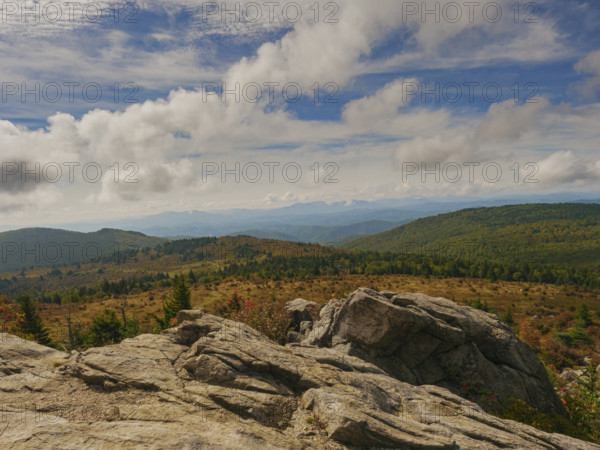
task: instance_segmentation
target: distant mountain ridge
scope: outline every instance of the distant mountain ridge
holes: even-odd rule
[[[261,227],[244,229],[228,234],[232,236],[245,236],[294,242],[309,242],[351,250],[355,249],[409,253],[419,252],[466,260],[476,259],[502,263],[558,264],[571,266],[600,265],[600,205],[592,203],[570,204],[532,204],[468,209],[415,220],[407,219],[406,212],[389,210],[389,214],[406,215],[395,222],[381,219],[377,209],[372,209],[369,221],[330,226],[271,223]],[[165,242],[170,239],[150,236],[140,231],[124,231],[112,228],[104,228],[96,232],[84,233],[48,228],[28,228],[0,234],[0,272],[9,272],[39,266],[48,267],[89,262],[130,249],[138,250]],[[308,206],[298,205],[295,209],[304,211]],[[182,237],[193,237],[193,234],[182,234]],[[336,211],[343,206],[332,207]]]
[[[404,220],[395,222],[391,222],[382,220],[373,220],[354,224],[329,227],[325,226],[293,225],[286,226],[282,225],[279,230],[267,226],[267,229],[259,229],[245,230],[230,234],[233,236],[245,235],[263,239],[271,239],[284,240],[294,242],[319,243],[325,245],[335,246],[341,241],[347,238],[355,238],[362,236],[380,233],[395,228],[400,224],[410,222],[410,220]]]
[[[562,202],[599,203],[598,195],[582,193],[559,193],[550,195],[526,195],[489,198],[465,197],[384,199],[369,201],[356,200],[330,203],[320,202],[299,203],[288,206],[270,209],[238,209],[207,211],[163,212],[147,216],[100,221],[54,223],[50,227],[84,232],[91,232],[103,228],[134,230],[150,236],[173,238],[214,236],[218,237],[230,235],[249,234],[260,237],[269,236],[307,242],[317,242],[330,245],[363,235],[386,231],[384,227],[363,228],[373,221],[389,222],[397,227],[413,220],[438,214],[461,210],[466,208],[499,206],[513,204],[550,203]],[[0,225],[0,231],[18,228]],[[355,233],[351,227],[359,227]]]
[[[127,250],[152,247],[168,240],[163,238],[153,237],[134,231],[127,231],[105,228],[96,232],[84,233],[48,228],[28,228],[0,233],[0,272],[7,272],[30,268],[32,266],[52,267],[67,264],[75,264],[88,262]]]
[[[590,265],[595,267],[600,265],[600,205],[589,203],[545,204],[513,205],[490,208],[473,208],[416,220],[406,225],[375,235],[360,238],[341,246],[345,249],[387,251],[402,253],[420,252],[467,259],[484,259],[505,263],[520,262],[577,266]]]

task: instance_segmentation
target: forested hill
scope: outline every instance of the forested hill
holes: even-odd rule
[[[81,233],[57,229],[41,228],[24,229],[0,233],[0,273],[36,267],[48,267],[84,263],[96,260],[131,249],[139,250],[145,247],[151,247],[169,240],[165,239],[147,236],[141,233],[111,229],[103,229],[99,231],[90,233]]]
[[[509,263],[548,264],[566,266],[600,266],[600,204],[567,204],[535,204],[469,209],[417,220],[408,224],[383,233],[357,239],[342,246],[347,249],[386,251],[401,253],[420,253],[472,260],[486,260],[494,262]]]

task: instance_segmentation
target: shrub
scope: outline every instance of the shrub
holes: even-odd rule
[[[568,347],[572,346],[573,342],[573,340],[571,334],[567,332],[560,332],[556,334],[555,338],[557,342],[563,345]]]
[[[540,332],[536,329],[530,324],[522,321],[519,325],[518,336],[522,341],[533,349],[537,351],[540,349],[540,341],[541,337]]]
[[[572,313],[568,312],[564,311],[566,312],[561,312],[556,318],[555,320],[559,329],[562,329],[567,328],[574,317]]]
[[[5,296],[7,295],[2,295],[0,298],[0,332],[14,334],[18,332],[17,327],[18,323],[22,322],[22,314],[18,308]]]
[[[546,432],[551,433],[556,433],[565,434],[574,437],[585,439],[586,435],[579,430],[567,419],[557,414],[546,414],[532,407],[522,400],[511,398],[506,404],[499,415],[501,418],[512,420],[529,425]]]
[[[106,309],[103,313],[95,317],[91,324],[75,322],[70,325],[69,336],[68,342],[64,344],[64,349],[68,351],[73,350],[78,350],[107,345],[116,344],[127,338],[135,337],[141,333],[141,327],[139,322],[135,317],[127,319],[125,324],[119,320],[115,311]]]
[[[580,345],[590,345],[594,343],[593,339],[591,339],[585,330],[579,327],[575,327],[577,328],[573,328],[567,332],[560,332],[556,334],[555,339],[560,343],[566,346],[572,347]]]
[[[289,317],[284,308],[280,303],[266,300],[253,303],[249,299],[245,299],[235,291],[231,298],[229,298],[225,306],[218,309],[224,317],[246,324],[268,337],[270,339],[280,344],[285,343],[290,321]]]
[[[575,388],[569,392],[563,395],[563,402],[570,416],[572,425],[579,430],[581,434],[581,438],[595,442],[600,444],[600,391],[598,385],[599,374],[595,372],[595,366],[591,364],[585,370],[584,377],[579,378]]]
[[[548,338],[543,341],[540,357],[548,365],[556,367],[557,370],[561,370],[567,367],[572,367],[576,365],[580,357],[576,350],[565,345],[552,338]]]
[[[101,346],[118,343],[124,338],[124,333],[123,324],[118,320],[114,311],[106,309],[103,314],[94,319],[85,338],[85,343],[89,346]]]

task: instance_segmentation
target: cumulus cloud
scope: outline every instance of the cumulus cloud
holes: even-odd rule
[[[243,59],[229,70],[225,80],[232,82],[248,83],[253,82],[262,83],[275,81],[280,83],[297,82],[308,86],[315,83],[333,82],[342,86],[360,72],[360,64],[361,58],[369,55],[374,45],[379,42],[393,29],[398,26],[397,18],[400,7],[395,0],[381,0],[375,5],[364,0],[350,2],[342,2],[337,23],[326,23],[302,22],[278,41],[265,43],[259,47],[256,56]]]
[[[589,99],[595,99],[597,92],[600,88],[600,50],[597,50],[587,55],[584,59],[580,60],[575,66],[575,70],[580,73],[591,74],[585,81],[584,83],[579,86],[580,93],[585,97]]]
[[[7,160],[0,163],[0,193],[15,195],[25,192],[30,192],[37,189],[43,181],[40,175],[42,170],[35,170],[35,166],[30,162],[20,160],[10,161]],[[26,170],[30,171],[29,175]]]
[[[409,161],[421,163],[441,163],[451,161],[467,162],[480,160],[491,156],[486,148],[495,142],[506,143],[515,142],[527,135],[534,134],[540,134],[542,126],[545,122],[546,112],[550,110],[550,105],[547,99],[541,98],[535,103],[518,105],[511,101],[491,104],[487,112],[471,132],[468,128],[455,126],[454,130],[449,127],[441,133],[426,137],[418,136],[413,139],[400,143],[394,153],[394,159],[396,167],[401,167],[403,163]]]
[[[343,112],[343,117],[346,122],[355,126],[363,126],[370,127],[376,122],[388,119],[397,115],[399,108],[406,106],[412,98],[408,94],[410,86],[415,84],[418,80],[414,79],[398,79],[388,84],[374,94],[351,102],[345,105]]]
[[[400,144],[394,154],[394,160],[396,167],[402,168],[404,163],[429,164],[471,160],[475,157],[474,152],[476,148],[471,137],[464,135],[436,135],[428,138],[419,137]]]
[[[477,127],[475,135],[479,142],[499,141],[515,141],[527,134],[534,134],[542,132],[544,114],[549,108],[550,104],[548,100],[544,98],[538,98],[533,102],[520,105],[511,100],[500,103],[491,104],[484,118]]]
[[[399,144],[393,155],[395,167],[402,171],[407,171],[407,164],[417,164],[409,170],[420,172],[423,166],[428,170],[452,164],[463,166],[463,173],[471,162],[478,164],[476,171],[490,164],[501,169],[500,182],[489,183],[484,175],[471,181],[465,176],[459,177],[460,183],[455,186],[446,182],[457,193],[481,193],[482,189],[497,190],[502,186],[509,188],[527,183],[528,188],[536,185],[556,188],[560,186],[584,186],[589,183],[596,184],[600,178],[600,161],[595,151],[586,152],[560,149],[552,152],[547,151],[552,141],[556,147],[556,139],[561,134],[553,134],[553,125],[559,123],[590,137],[591,126],[583,127],[589,118],[590,112],[553,107],[547,99],[540,98],[538,103],[517,105],[511,101],[493,104],[472,132],[448,129],[444,133],[426,137],[419,136]],[[422,176],[404,180],[405,190],[410,188],[412,193],[426,191],[430,194],[441,186],[437,182],[425,188]]]
[[[52,76],[62,77],[61,68],[80,77],[128,77],[149,88],[173,88],[167,96],[114,110],[99,106],[83,114],[51,113],[47,125],[34,131],[7,121],[0,121],[0,145],[4,157],[20,161],[100,163],[105,171],[99,183],[58,184],[45,201],[55,206],[65,199],[63,208],[93,212],[95,202],[111,203],[113,211],[146,211],[150,208],[225,206],[233,201],[236,206],[272,204],[323,198],[339,199],[340,194],[374,199],[407,192],[396,171],[405,161],[434,162],[512,159],[515,153],[530,161],[540,161],[540,174],[546,173],[550,184],[594,179],[584,166],[597,167],[590,155],[597,112],[555,107],[542,97],[538,103],[517,105],[510,101],[491,105],[485,114],[447,104],[430,105],[407,101],[406,84],[418,82],[413,69],[424,66],[461,68],[498,61],[546,60],[560,56],[564,50],[554,23],[543,16],[538,24],[515,26],[509,17],[494,25],[478,17],[472,24],[463,16],[458,23],[423,21],[412,16],[405,24],[401,19],[403,4],[394,0],[340,2],[339,20],[335,23],[315,22],[308,16],[294,25],[280,21],[230,25],[213,16],[183,32],[177,31],[177,8],[198,10],[197,2],[178,0],[168,22],[157,27],[140,42],[135,33],[124,27],[99,34],[98,49],[72,39],[62,44],[34,40],[34,46],[6,30],[0,43],[4,62],[0,74],[24,77],[58,67]],[[396,64],[402,68],[396,79],[379,84],[368,82],[368,91],[340,107],[340,117],[324,119],[300,117],[297,110],[287,104],[228,100],[191,88],[207,78],[232,83],[298,82],[305,90],[315,83],[334,82],[343,88],[360,92],[357,76],[388,70]],[[205,184],[199,180],[203,161],[254,161],[301,161],[306,175],[300,183],[226,185],[214,179]],[[241,36],[253,38],[244,58],[234,52],[220,58],[218,46],[201,46],[211,33],[224,37]],[[34,212],[43,201],[6,184],[0,194],[0,204],[10,206],[17,198],[31,202],[22,214]],[[325,163],[332,161],[339,165],[339,184],[323,185]],[[591,54],[577,65],[578,70],[597,75],[597,57]],[[125,183],[126,163],[136,163],[138,183]],[[169,9],[148,0],[139,6],[155,12]],[[110,167],[117,162],[121,170],[116,183]],[[232,64],[210,65],[210,61],[234,59]],[[431,192],[446,193],[444,187],[428,186]],[[507,14],[512,3],[504,0],[500,3]],[[301,1],[305,13],[315,2]],[[468,192],[474,186],[461,186],[457,192]],[[393,41],[402,35],[402,47]],[[313,182],[313,172],[321,183]]]
[[[600,173],[600,160],[590,163],[590,161],[576,154],[570,150],[556,152],[543,159],[539,164],[539,178],[541,183],[554,185],[559,184],[581,183],[590,180],[598,180]]]
[[[534,61],[550,61],[569,57],[573,50],[565,44],[565,39],[552,15],[542,12],[537,4],[517,4],[521,9],[519,15],[515,17],[515,3],[511,0],[499,0],[494,2],[470,3],[430,0],[422,2],[398,2],[400,9],[397,13],[404,25],[404,29],[411,37],[402,51],[382,60],[367,62],[365,70],[379,71],[383,72],[395,69],[400,70],[422,68],[462,68],[504,64],[511,61],[527,63]]]

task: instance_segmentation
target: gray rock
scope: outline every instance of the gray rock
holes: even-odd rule
[[[39,373],[52,368],[54,364],[61,364],[68,358],[68,354],[38,344],[6,333],[0,333],[0,378],[4,375],[23,372],[34,373]]]
[[[197,319],[200,319],[204,313],[202,308],[198,310],[184,310],[180,311],[177,315],[177,324],[179,325],[185,321],[193,321]]]
[[[298,332],[291,330],[289,330],[286,336],[286,342],[290,344],[297,343],[301,343],[305,336]]]
[[[549,381],[544,367],[533,350],[517,339],[513,332],[498,317],[470,307],[462,307],[448,299],[431,297],[421,294],[383,294],[367,289],[359,289],[344,300],[329,304],[323,308],[321,320],[313,325],[313,330],[303,342],[308,345],[326,346],[373,363],[397,379],[416,385],[436,385],[447,388],[459,396],[466,389],[476,399],[494,394],[501,403],[511,398],[521,399],[544,412],[556,411],[565,414],[563,406]]]
[[[337,299],[331,299],[328,303],[321,308],[319,315],[319,321],[313,324],[313,327],[311,331],[308,335],[305,341],[308,345],[326,345],[330,344],[331,332],[331,327],[333,324],[335,314],[339,309],[340,304],[341,306],[341,301]]]
[[[567,381],[576,381],[584,375],[584,371],[582,370],[578,370],[567,368],[560,373],[559,377]]]
[[[317,303],[305,300],[306,299],[298,298],[294,300],[287,303],[285,307],[285,311],[289,314],[291,322],[291,326],[294,331],[301,332],[300,328],[301,322],[312,322],[313,320],[310,311],[310,309],[318,310],[319,306]]]
[[[312,321],[304,321],[300,323],[300,328],[299,326],[300,331],[299,331],[301,335],[306,335],[311,331],[313,323]]]
[[[326,330],[335,329],[334,337],[346,336],[332,348],[303,345],[279,346],[248,326],[206,314],[190,314],[176,327],[157,335],[142,335],[119,344],[68,355],[11,337],[3,341],[2,362],[22,370],[0,376],[0,403],[3,407],[0,448],[15,449],[59,448],[64,449],[96,448],[149,449],[177,448],[320,449],[372,447],[451,449],[600,449],[594,445],[489,415],[478,405],[456,395],[443,387],[428,385],[416,386],[397,379],[389,370],[368,359],[349,354],[359,342],[372,344],[375,356],[405,354],[423,361],[423,357],[393,339],[406,339],[413,345],[421,345],[425,352],[445,346],[467,358],[477,355],[474,336],[487,328],[471,322],[473,311],[463,311],[463,316],[439,300],[436,315],[427,313],[426,308],[407,305],[421,298],[393,297],[395,302],[409,306],[394,305],[387,297],[389,320],[380,318],[383,328],[372,336],[348,325],[356,311],[348,307],[353,300],[369,298],[376,311],[384,310],[372,292],[362,291],[322,312],[320,320],[332,319]],[[478,355],[503,354],[503,350],[492,346],[502,344],[503,330],[489,343]],[[415,324],[392,329],[398,318],[414,319]],[[426,329],[429,340],[422,343],[410,338]],[[425,363],[407,363],[407,370],[412,373]],[[374,313],[365,316],[363,325],[370,328]],[[41,355],[39,362],[27,360],[23,355]],[[50,362],[68,357],[67,362],[58,367]]]

